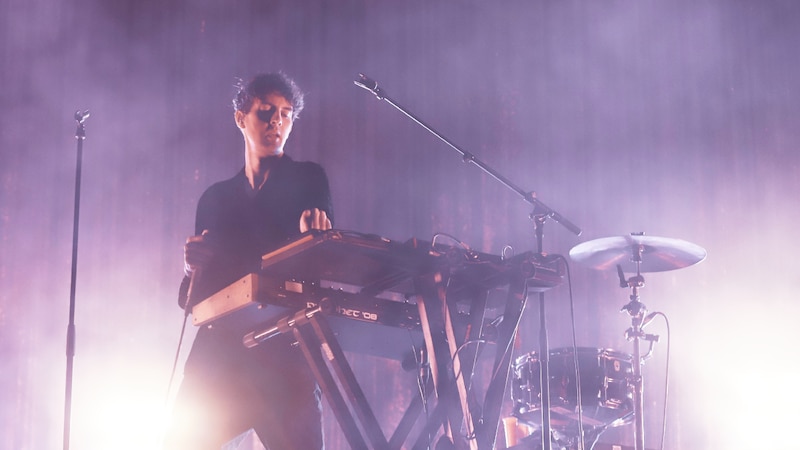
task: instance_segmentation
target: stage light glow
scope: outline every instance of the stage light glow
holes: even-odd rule
[[[73,411],[72,443],[75,448],[92,450],[108,449],[125,450],[158,449],[168,420],[165,396],[165,381],[144,370],[118,371],[107,377],[93,377],[84,383],[76,384],[76,394]],[[99,364],[94,368],[103,369]]]
[[[702,406],[694,409],[696,428],[721,430],[713,439],[716,448],[741,449],[761,448],[784,449],[792,448],[784,431],[793,429],[800,421],[797,406],[800,402],[800,393],[795,389],[797,373],[800,373],[800,363],[795,346],[790,344],[792,331],[789,316],[776,316],[767,309],[736,309],[732,308],[709,319],[710,324],[725,323],[729,331],[734,323],[740,324],[738,333],[721,334],[712,337],[715,327],[710,325],[704,338],[699,335],[693,339],[704,344],[693,349],[690,366],[684,369],[693,381],[683,386],[693,391],[684,397]],[[738,299],[735,304],[746,305],[745,299]],[[764,346],[763,342],[775,342],[770,346]]]

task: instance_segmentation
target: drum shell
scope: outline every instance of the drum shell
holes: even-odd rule
[[[577,352],[578,365],[580,369],[581,399],[584,416],[592,419],[598,425],[606,425],[627,415],[632,409],[633,404],[630,380],[632,376],[632,357],[627,354],[608,349],[583,347],[578,347]],[[568,417],[577,412],[577,399],[575,357],[576,352],[571,348],[550,349],[549,367],[551,412]],[[540,373],[541,361],[535,351],[516,358],[512,388],[515,416],[528,419],[541,409],[541,390]]]

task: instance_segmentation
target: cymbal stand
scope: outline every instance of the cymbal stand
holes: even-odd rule
[[[631,327],[625,331],[625,339],[633,342],[633,366],[631,382],[633,386],[634,408],[634,428],[635,450],[644,450],[644,413],[643,380],[641,369],[644,359],[641,354],[640,340],[644,339],[652,343],[658,341],[658,336],[643,333],[643,329],[647,308],[640,300],[639,291],[644,285],[644,278],[640,272],[644,246],[634,244],[632,248],[633,252],[633,261],[636,265],[636,275],[626,280],[621,265],[617,265],[618,273],[621,287],[627,287],[631,288],[630,302],[621,308],[621,312],[627,312],[631,318]]]

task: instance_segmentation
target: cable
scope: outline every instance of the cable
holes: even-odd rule
[[[450,234],[442,232],[438,232],[434,234],[431,243],[431,249],[435,249],[436,242],[437,238],[442,237],[446,237],[450,239],[463,248],[467,251],[472,251],[470,247],[465,243],[454,236]]]
[[[576,390],[576,399],[578,411],[579,443],[579,450],[583,450],[585,447],[584,436],[582,398],[581,379],[581,373],[578,352],[576,329],[575,309],[571,275],[568,261],[561,255],[555,255],[557,258],[562,260],[565,266],[567,281],[571,323],[573,354],[573,361],[575,370]]]
[[[184,311],[182,324],[177,346],[165,399],[165,406],[169,404],[172,387],[175,375],[177,372],[177,367],[184,338],[189,315],[190,315],[193,307],[193,294],[195,281],[201,269],[197,268],[183,281],[179,293],[179,304],[183,307]],[[185,301],[181,304],[181,299],[185,289]],[[202,234],[204,235],[208,234],[208,230],[204,230]]]
[[[476,344],[487,343],[486,339],[476,339],[467,341],[460,345],[456,351],[451,358],[451,364],[455,364],[455,359],[460,351],[464,349],[467,345],[472,344]],[[461,369],[460,371],[454,375],[456,379],[462,375]]]
[[[182,346],[183,340],[185,336],[186,327],[188,320],[188,314],[184,314],[181,330],[178,341],[175,355],[167,389],[165,399],[165,408],[169,403],[171,395],[174,378],[177,372],[177,366],[179,361],[180,353]]]
[[[488,342],[484,339],[476,339],[472,340],[469,340],[460,345],[451,357],[451,365],[454,366],[456,358],[462,349],[463,350],[467,345],[474,344],[480,344]],[[466,389],[466,395],[469,402],[469,395],[471,391],[474,378],[474,361],[472,365],[473,371]],[[463,436],[468,440],[472,440],[476,438],[475,430],[466,429],[467,433]],[[455,373],[455,377],[456,381],[459,377],[463,377],[462,365],[459,365],[459,373]],[[476,347],[476,354],[474,360],[477,361],[480,347]],[[483,409],[481,405],[481,412]]]
[[[518,330],[523,316],[525,308],[527,305],[528,290],[527,287],[527,280],[526,280],[522,294],[523,301],[521,309],[516,322],[514,325],[513,330]],[[507,345],[503,351],[501,360],[503,358],[512,351],[511,349],[514,339],[510,339]],[[490,384],[494,381],[499,374],[498,371],[501,367],[496,367],[490,378]]]
[[[194,304],[193,300],[195,280],[199,275],[200,269],[197,268],[184,278],[179,289],[179,298],[178,303],[184,309],[183,320],[177,345],[176,352],[170,377],[169,384],[167,391],[167,398],[165,404],[169,402],[169,398],[174,378],[177,371],[177,366],[184,338],[189,315],[191,314]],[[204,235],[208,234],[208,230],[204,230],[202,234]]]
[[[422,360],[424,354],[416,348],[411,330],[408,330],[408,334],[417,370],[417,386],[422,404],[422,408],[425,415],[426,421],[430,418],[429,414],[428,401],[426,388],[430,374],[430,365]],[[432,448],[433,436],[429,434],[428,439],[428,449]]]
[[[663,317],[667,331],[667,341],[665,373],[665,378],[662,417],[662,432],[660,444],[660,449],[663,450],[665,446],[665,442],[667,419],[668,400],[669,382],[670,374],[669,370],[670,360],[670,348],[671,334],[668,316],[661,312],[656,312],[652,314]]]

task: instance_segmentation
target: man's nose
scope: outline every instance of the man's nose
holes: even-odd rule
[[[281,125],[282,123],[280,112],[279,110],[275,110],[272,114],[270,118],[270,124],[277,125]]]

